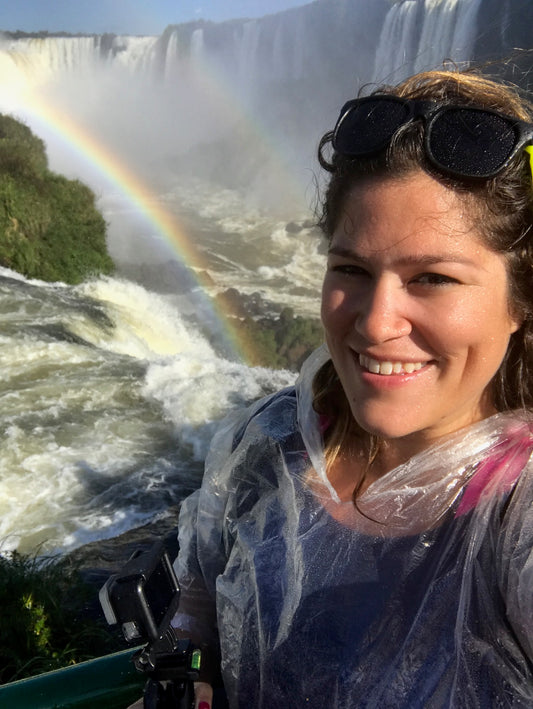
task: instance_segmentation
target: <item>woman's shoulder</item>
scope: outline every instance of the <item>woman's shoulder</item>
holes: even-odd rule
[[[293,434],[297,423],[297,406],[296,391],[294,386],[290,386],[263,398],[238,414],[237,421],[234,431],[233,449],[250,436],[264,436],[276,440],[282,440]]]
[[[259,479],[264,480],[273,476],[267,472],[275,468],[275,459],[278,452],[301,447],[302,443],[298,431],[296,396],[294,387],[290,386],[264,397],[246,408],[236,410],[230,414],[220,423],[211,443],[206,460],[203,487],[209,484],[218,486],[231,491],[237,484],[240,488],[244,482],[253,480],[256,485]]]
[[[303,364],[295,384],[282,389],[259,400],[246,409],[238,414],[239,425],[235,426],[235,440],[236,446],[251,433],[269,436],[272,440],[283,441],[299,435],[303,432],[309,434],[310,430],[321,426],[313,406],[313,383],[316,373],[320,368],[330,357],[326,347],[321,346],[311,354]]]

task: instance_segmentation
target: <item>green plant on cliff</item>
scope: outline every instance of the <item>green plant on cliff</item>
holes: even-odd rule
[[[24,124],[9,116],[0,115],[0,265],[17,271],[28,277],[52,281],[59,280],[70,283],[78,283],[89,275],[113,272],[113,264],[106,247],[106,223],[96,207],[94,194],[87,186],[76,180],[71,180],[49,171],[44,143]]]
[[[95,620],[87,610],[95,592],[82,581],[77,568],[66,558],[39,559],[15,553],[7,556],[0,556],[0,684],[62,667],[114,651],[124,646],[109,632],[103,620]]]
[[[262,318],[255,320],[251,317],[246,317],[241,320],[234,320],[234,326],[237,330],[247,352],[249,364],[256,366],[263,366],[273,368],[283,368],[298,371],[301,365],[308,355],[323,342],[323,328],[318,320],[295,315],[291,308],[285,307],[277,318]]]

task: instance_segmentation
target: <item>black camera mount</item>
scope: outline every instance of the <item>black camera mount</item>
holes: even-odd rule
[[[170,623],[179,605],[180,588],[168,555],[162,543],[158,542],[146,552],[136,552],[119,573],[111,576],[101,590],[99,596],[107,622],[111,625],[120,625],[126,642],[148,642],[135,654],[133,659],[136,669],[148,677],[144,693],[144,709],[191,709],[194,705],[194,681],[198,680],[202,661],[202,652],[187,639],[178,638]]]

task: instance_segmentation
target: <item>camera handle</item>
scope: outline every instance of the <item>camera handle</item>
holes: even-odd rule
[[[143,705],[144,709],[192,709],[194,706],[194,691],[192,683],[176,686],[176,682],[170,682],[165,685],[150,678],[145,687]]]
[[[187,639],[178,639],[173,628],[169,627],[161,639],[150,643],[136,654],[133,659],[136,669],[148,676],[144,694],[144,709],[191,709],[194,705],[194,682],[198,680],[201,662],[201,651]]]

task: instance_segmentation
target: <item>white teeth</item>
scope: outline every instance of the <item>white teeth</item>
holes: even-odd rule
[[[394,374],[409,374],[419,370],[423,367],[425,363],[419,362],[406,362],[378,361],[364,355],[359,355],[359,364],[373,374],[389,375]]]
[[[381,374],[388,375],[392,374],[393,370],[393,366],[394,366],[392,362],[383,362],[380,367],[380,372]]]
[[[367,367],[371,373],[379,374],[380,372],[380,363],[374,360],[368,360],[368,364]]]

